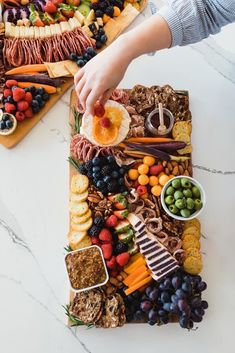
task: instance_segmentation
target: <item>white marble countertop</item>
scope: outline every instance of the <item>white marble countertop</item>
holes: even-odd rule
[[[202,247],[204,254],[204,265],[203,276],[209,286],[205,294],[210,306],[203,321],[197,330],[188,332],[173,324],[162,327],[152,327],[145,325],[126,325],[122,328],[109,330],[80,328],[75,331],[66,327],[66,320],[62,306],[68,300],[68,286],[63,259],[68,227],[68,164],[69,136],[68,115],[69,91],[62,99],[18,146],[12,150],[7,150],[0,146],[0,235],[1,239],[0,254],[0,339],[1,351],[5,353],[65,353],[69,352],[116,353],[133,351],[153,353],[158,352],[190,353],[202,352],[209,353],[234,352],[234,341],[235,283],[234,279],[235,267],[234,257],[235,239],[234,235],[235,223],[235,156],[234,152],[235,112],[235,43],[228,39],[235,36],[235,25],[231,25],[219,35],[194,46],[163,51],[153,56],[144,56],[135,61],[130,67],[120,87],[131,87],[138,83],[148,85],[168,83],[177,89],[187,89],[190,93],[190,101],[193,118],[194,175],[204,185],[207,196],[207,204],[201,219],[206,239],[202,239]]]

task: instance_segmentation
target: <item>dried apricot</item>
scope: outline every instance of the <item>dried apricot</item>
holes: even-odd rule
[[[154,165],[156,161],[154,157],[149,156],[145,156],[143,160],[143,163],[149,166],[150,167]]]
[[[152,186],[158,185],[159,179],[158,181],[158,177],[154,176],[150,176],[149,179],[149,185]]]
[[[149,170],[149,166],[146,164],[141,164],[138,168],[138,170],[139,174],[144,175],[148,174]]]
[[[156,185],[151,188],[151,193],[155,196],[160,196],[162,189],[163,188],[159,185]]]
[[[133,180],[137,180],[139,176],[139,174],[137,170],[135,169],[130,169],[128,172],[129,179]]]
[[[147,175],[143,174],[138,177],[138,181],[140,185],[147,185],[149,182],[149,177]]]

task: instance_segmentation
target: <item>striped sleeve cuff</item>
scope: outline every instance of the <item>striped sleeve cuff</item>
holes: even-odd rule
[[[171,47],[173,47],[178,45],[182,45],[183,39],[183,29],[182,24],[177,14],[172,8],[168,6],[165,6],[161,8],[160,9],[157,13],[159,15],[166,21],[171,31],[172,38]]]

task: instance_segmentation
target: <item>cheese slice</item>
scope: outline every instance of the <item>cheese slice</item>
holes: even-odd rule
[[[79,21],[82,26],[84,23],[85,18],[79,10],[77,10],[76,12],[75,10],[75,14],[74,17]]]
[[[46,25],[48,26],[45,26],[45,37],[50,37],[52,35],[51,32],[50,26]]]

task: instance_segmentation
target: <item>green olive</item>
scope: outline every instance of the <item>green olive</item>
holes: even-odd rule
[[[175,201],[173,196],[171,195],[167,196],[165,199],[165,203],[168,205],[170,205],[174,203],[174,201]]]
[[[181,208],[180,213],[182,217],[186,218],[190,217],[190,211],[188,209],[184,208],[185,209],[182,209]]]
[[[176,189],[180,188],[181,186],[181,184],[180,179],[176,179],[172,180],[172,186]]]
[[[194,201],[192,198],[187,198],[186,201],[186,205],[187,209],[192,210],[193,210],[195,206]]]
[[[183,195],[182,191],[178,190],[177,189],[174,193],[174,198],[175,200],[182,199],[184,195]]]
[[[195,210],[200,210],[201,209],[203,205],[201,200],[199,199],[195,199],[194,202],[195,206]]]
[[[191,190],[189,189],[185,189],[184,188],[183,193],[186,198],[192,198],[193,195]]]
[[[177,207],[173,204],[169,206],[170,213],[171,212],[174,214],[178,214],[179,211]]]
[[[169,186],[166,190],[166,195],[173,195],[175,190],[174,189],[172,186]]]
[[[199,187],[193,186],[192,191],[193,195],[195,198],[200,199],[201,195],[200,194],[200,190],[197,188]]]
[[[189,180],[186,178],[182,178],[181,180],[181,184],[183,188],[192,188],[192,184],[191,184],[190,180]]]
[[[183,199],[179,199],[175,201],[175,205],[178,209],[182,209],[185,208],[186,204],[185,200]]]

